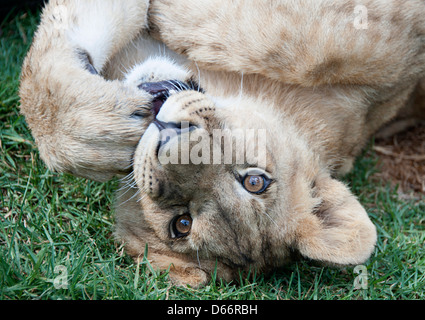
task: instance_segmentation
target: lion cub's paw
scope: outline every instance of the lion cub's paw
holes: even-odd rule
[[[198,268],[194,267],[185,267],[187,268],[179,267],[175,267],[173,264],[170,269],[169,277],[172,284],[176,286],[180,286],[182,287],[189,286],[193,288],[198,288],[206,284],[210,279],[206,272]]]
[[[137,65],[132,68],[125,78],[125,83],[130,86],[134,87],[138,87],[141,83],[152,82],[157,82],[169,80],[175,80],[183,82],[187,82],[190,77],[189,71],[182,67],[177,64],[168,58],[164,57],[154,57],[148,59],[142,63]]]

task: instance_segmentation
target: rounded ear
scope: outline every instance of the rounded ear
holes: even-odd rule
[[[314,211],[302,217],[297,227],[297,234],[296,241],[298,249],[303,256],[322,262],[340,265],[355,265],[363,263],[369,258],[375,246],[377,237],[376,229],[362,206],[345,185],[329,176],[321,176],[316,181],[316,196],[321,199],[320,205],[316,207]]]

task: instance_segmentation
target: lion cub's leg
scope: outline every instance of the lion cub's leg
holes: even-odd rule
[[[365,0],[360,3],[354,0],[342,0],[338,1],[320,0],[293,1],[281,0],[263,2],[238,0],[231,1],[225,0],[154,0],[150,6],[149,21],[153,36],[160,39],[172,49],[185,54],[202,68],[258,74],[287,83],[310,87],[322,85],[337,84],[383,86],[396,85],[407,82],[425,70],[425,59],[423,41],[423,33],[425,29],[425,20],[424,15],[425,5],[424,1]],[[359,26],[358,21],[362,18],[367,21],[367,25]]]
[[[124,47],[130,44],[141,32],[146,25],[146,14],[148,7],[148,1],[132,0],[108,0],[72,1],[52,0],[45,7],[31,48],[23,64],[20,89],[21,109],[36,141],[42,158],[51,169],[100,180],[106,180],[129,169],[134,148],[144,131],[147,121],[151,114],[148,106],[152,97],[145,92],[119,81],[108,81],[100,76],[106,63]]]

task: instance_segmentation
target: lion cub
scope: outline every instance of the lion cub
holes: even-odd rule
[[[364,0],[362,6],[351,0],[270,1],[261,5],[254,1],[160,0],[108,0],[76,1],[52,0],[46,5],[32,46],[23,66],[20,91],[22,111],[35,138],[42,158],[50,168],[101,181],[127,175],[117,196],[116,217],[116,236],[126,243],[127,252],[137,259],[144,254],[148,244],[148,257],[155,267],[168,271],[173,283],[198,286],[207,282],[212,272],[227,280],[235,278],[240,270],[256,269],[265,272],[289,262],[294,253],[331,265],[355,265],[365,262],[373,252],[377,236],[375,227],[362,206],[348,188],[335,177],[350,171],[354,159],[370,137],[405,108],[423,108],[425,65],[425,5],[423,1]]]

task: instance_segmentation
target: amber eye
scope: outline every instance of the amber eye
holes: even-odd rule
[[[251,193],[258,194],[264,192],[270,183],[270,180],[260,175],[247,175],[243,180],[243,185],[246,190]]]
[[[192,225],[192,219],[190,215],[186,214],[185,215],[179,216],[172,221],[170,230],[172,238],[179,238],[187,236],[190,233]]]

